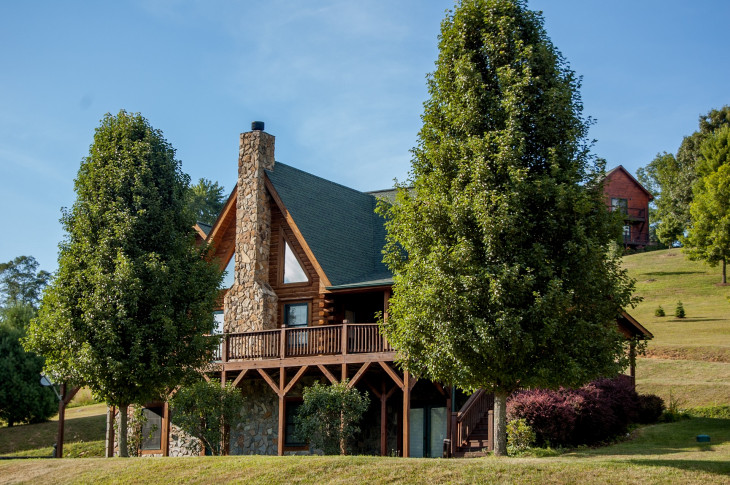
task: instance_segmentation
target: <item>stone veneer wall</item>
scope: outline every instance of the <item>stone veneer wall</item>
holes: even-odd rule
[[[247,400],[244,410],[245,420],[234,429],[230,429],[230,455],[277,455],[278,427],[278,398],[263,380],[249,380],[241,383],[241,389]]]
[[[265,187],[265,170],[274,168],[274,137],[262,131],[254,131],[241,134],[239,156],[236,215],[235,270],[233,287],[226,294],[224,302],[224,332],[246,332],[274,328],[277,305],[277,298],[268,281],[271,226],[270,198]]]
[[[200,440],[188,434],[174,424],[174,417],[170,425],[169,444],[168,446],[169,456],[173,457],[190,456],[201,456],[201,449]]]

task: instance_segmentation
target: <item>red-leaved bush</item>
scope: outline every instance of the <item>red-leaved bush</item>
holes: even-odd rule
[[[605,441],[626,432],[630,423],[643,422],[655,416],[657,406],[656,397],[640,400],[628,376],[620,376],[613,379],[598,379],[578,389],[561,388],[556,391],[538,389],[521,391],[512,395],[507,404],[507,416],[509,420],[525,418],[536,434],[538,444],[543,445],[548,443],[554,446],[565,446],[596,443]],[[653,409],[649,412],[643,409],[645,403]]]

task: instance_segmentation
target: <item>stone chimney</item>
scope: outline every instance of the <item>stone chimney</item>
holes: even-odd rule
[[[265,170],[274,168],[274,153],[275,137],[264,132],[264,122],[252,122],[252,132],[241,133],[239,150],[236,217],[235,269],[233,286],[226,295],[224,302],[224,332],[247,332],[274,328],[276,319],[277,298],[268,281],[271,234],[271,222],[270,199],[265,187]]]

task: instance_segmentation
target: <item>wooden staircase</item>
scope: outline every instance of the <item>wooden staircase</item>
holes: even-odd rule
[[[488,394],[483,390],[477,390],[466,402],[460,411],[452,414],[451,439],[451,457],[472,457],[485,456],[488,452],[493,450],[493,411],[494,399],[492,394]]]

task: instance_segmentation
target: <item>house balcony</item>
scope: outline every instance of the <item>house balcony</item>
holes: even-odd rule
[[[612,206],[610,211],[620,211],[624,215],[624,219],[628,221],[646,221],[646,208],[629,208],[617,206]]]
[[[623,235],[623,244],[626,246],[645,246],[652,245],[647,235],[642,234],[640,235]]]
[[[222,366],[223,370],[233,370],[311,365],[350,364],[383,361],[393,361],[395,354],[394,350],[381,334],[378,323],[349,324],[286,328],[249,332],[223,334],[219,348],[215,357],[215,362]]]

